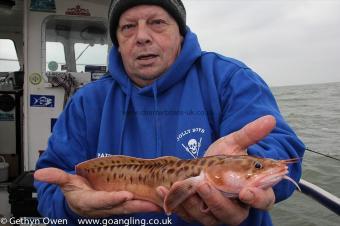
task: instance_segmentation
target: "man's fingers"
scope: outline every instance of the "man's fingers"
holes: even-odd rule
[[[218,191],[209,185],[210,184],[205,183],[198,187],[198,193],[205,203],[211,212],[219,221],[232,225],[238,225],[247,217],[249,213],[249,209],[247,206],[243,206],[231,200],[226,198]]]
[[[187,199],[188,200],[184,201],[182,205],[185,210],[186,210],[187,214],[188,215],[193,219],[197,221],[206,226],[210,226],[219,225],[220,223],[216,218],[210,211],[202,212],[201,210],[203,205],[203,201],[200,198],[200,197],[195,194]]]
[[[174,212],[179,216],[185,221],[189,223],[194,222],[195,220],[188,212],[184,207],[183,205],[179,205],[175,210]]]
[[[149,212],[160,211],[161,208],[152,203],[147,201],[137,200],[133,200],[133,194],[127,191],[111,192],[97,191],[92,193],[91,198],[86,199],[86,201],[82,202],[81,205],[85,206],[91,210],[97,211],[98,210],[108,210],[106,212],[110,212],[113,214],[117,214],[117,212],[123,214],[127,214],[135,212]]]
[[[251,145],[256,143],[268,135],[276,125],[276,121],[274,117],[269,115],[258,118],[257,120],[256,120],[246,125],[241,129],[237,131],[226,136],[222,137],[213,143],[208,149],[205,155],[207,156],[224,154],[225,155],[242,155],[246,154],[246,149]]]
[[[110,204],[106,202],[105,205],[107,205],[103,208],[102,209],[99,205],[98,208],[91,208],[88,206],[85,208],[80,208],[79,206],[75,207],[71,206],[70,207],[80,215],[90,217],[106,217],[119,214],[129,214],[133,213],[152,212],[158,212],[162,210],[161,208],[150,202],[139,200],[127,200],[129,201],[125,201],[119,205],[115,205],[112,203]]]
[[[68,174],[62,170],[55,168],[43,168],[45,169],[40,169],[34,172],[34,179],[40,181],[53,184],[63,185],[69,182],[69,174]]]
[[[139,213],[144,212],[159,212],[163,209],[158,206],[152,203],[147,201],[137,200],[131,200],[123,203],[123,204],[116,207],[111,210],[111,213],[114,214],[120,213],[121,214]]]
[[[264,190],[260,188],[252,187],[250,188],[246,188],[242,189],[239,195],[239,197],[240,201],[253,207],[259,209],[267,210],[271,208],[274,205],[275,201],[275,196],[272,188],[271,188]]]
[[[259,118],[243,127],[242,129],[233,133],[230,139],[233,139],[238,146],[242,149],[246,149],[249,146],[256,143],[266,137],[274,128],[276,124],[276,121],[274,117],[270,115],[268,115]]]
[[[162,186],[159,186],[156,188],[156,192],[159,197],[163,200],[164,200],[166,196],[169,192],[169,191],[166,187]]]
[[[133,200],[133,194],[129,192],[125,191],[111,192],[91,190],[77,190],[79,191],[67,192],[66,191],[65,196],[71,209],[75,212],[82,216],[102,217],[106,217],[111,215],[120,214],[127,214],[137,212],[152,212],[159,211],[162,209],[151,202],[139,200]]]
[[[88,192],[87,198],[80,201],[80,205],[85,207],[85,206],[89,208],[90,209],[112,209],[112,208],[121,204],[129,200],[133,199],[133,194],[129,192],[125,191],[114,192],[98,191],[91,190],[87,191],[79,191],[83,193],[78,196],[84,195],[84,192]]]

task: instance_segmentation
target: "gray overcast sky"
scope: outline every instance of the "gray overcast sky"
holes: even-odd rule
[[[243,61],[255,71],[271,86],[332,82],[340,82],[340,0],[211,0],[183,0],[187,13],[187,23],[193,32],[197,34],[203,50],[214,51],[233,58]]]

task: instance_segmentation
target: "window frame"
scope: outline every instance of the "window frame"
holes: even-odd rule
[[[107,31],[107,40],[108,48],[107,57],[109,56],[109,52],[112,45],[111,39],[109,37],[108,27],[106,18],[100,17],[94,17],[80,16],[74,17],[76,16],[60,15],[48,15],[43,21],[41,27],[42,25],[41,34],[41,68],[42,74],[46,82],[47,81],[48,81],[46,74],[48,71],[46,65],[47,65],[46,58],[46,26],[49,20],[69,20],[70,22],[75,21],[85,21],[102,22],[105,27],[106,27]],[[67,61],[66,56],[66,50],[65,53],[65,61]],[[107,61],[107,66],[108,64],[108,59]],[[65,45],[64,48],[66,48]]]

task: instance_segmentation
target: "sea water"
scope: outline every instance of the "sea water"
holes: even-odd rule
[[[279,105],[281,113],[309,149],[339,158],[340,158],[340,83],[328,83],[326,84],[318,84],[297,86],[271,87],[272,91]],[[289,199],[275,205],[271,211],[273,222],[276,226],[340,226],[340,217],[310,198],[296,191]],[[303,160],[303,171],[302,178],[322,188],[339,197],[340,197],[340,162],[323,156],[306,151]]]

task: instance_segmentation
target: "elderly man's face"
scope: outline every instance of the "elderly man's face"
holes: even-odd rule
[[[124,66],[127,73],[130,77],[137,85],[142,87],[150,84],[156,79],[172,65],[179,53],[181,48],[182,36],[180,35],[179,28],[175,20],[161,7],[153,5],[141,5],[129,9],[122,14],[120,18],[118,28],[116,33],[119,45],[119,50],[121,54]]]

